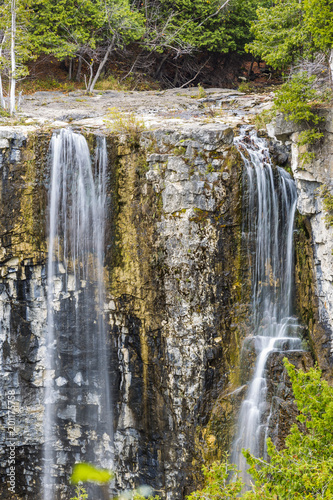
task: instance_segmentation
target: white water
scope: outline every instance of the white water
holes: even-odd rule
[[[60,490],[67,485],[71,466],[74,462],[87,461],[108,468],[112,467],[112,421],[107,340],[104,316],[104,252],[106,197],[106,181],[107,155],[105,138],[99,136],[95,153],[95,165],[91,164],[89,148],[84,137],[66,128],[53,135],[50,146],[49,241],[47,272],[48,296],[48,326],[46,340],[45,420],[44,427],[45,442],[44,455],[44,500],[52,500],[60,495]],[[70,431],[60,432],[65,424]],[[61,477],[61,464],[65,478]],[[98,499],[98,491],[93,498]]]
[[[301,342],[297,335],[297,321],[292,315],[293,263],[293,229],[297,198],[296,188],[291,176],[281,168],[273,169],[270,159],[269,151],[264,140],[257,137],[256,132],[252,130],[248,132],[245,127],[235,142],[244,162],[244,183],[246,204],[243,208],[245,214],[244,235],[246,240],[249,264],[252,268],[252,291],[253,335],[257,353],[258,353],[253,378],[249,385],[246,397],[241,407],[238,425],[238,433],[233,447],[232,460],[240,471],[243,480],[247,485],[249,480],[246,461],[241,452],[242,448],[249,449],[252,454],[257,457],[264,454],[268,423],[264,416],[267,389],[265,375],[265,367],[268,356],[272,351],[284,349],[300,349]]]

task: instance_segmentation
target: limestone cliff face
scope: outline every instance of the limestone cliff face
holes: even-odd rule
[[[105,309],[109,322],[111,371],[113,390],[116,488],[123,489],[148,483],[166,498],[179,499],[196,483],[203,458],[214,450],[228,449],[232,438],[231,425],[237,404],[230,395],[239,385],[239,356],[241,340],[245,335],[242,319],[247,315],[248,273],[241,251],[241,190],[242,168],[239,156],[232,144],[234,132],[228,126],[219,125],[188,129],[185,133],[163,130],[142,133],[141,145],[119,136],[108,136],[108,211],[105,272],[107,295]],[[43,437],[43,410],[47,281],[46,276],[47,224],[47,206],[49,181],[48,148],[51,133],[26,127],[0,129],[1,200],[0,207],[0,274],[1,421],[0,434],[1,498],[10,498],[7,481],[10,450],[8,391],[15,391],[15,436],[16,498],[40,498]],[[68,487],[69,458],[59,450],[57,469],[64,482],[62,498],[71,497]],[[82,446],[80,424],[71,426],[63,411],[64,431],[76,446]],[[68,296],[64,297],[59,287],[57,298],[58,308],[68,308]],[[212,432],[211,422],[213,414],[218,414],[218,422],[228,422]],[[86,131],[86,136],[93,151],[96,136]],[[226,398],[227,404],[215,406],[220,398]]]
[[[282,116],[278,117],[275,126],[270,132],[278,139],[291,145],[292,153],[291,166],[298,190],[298,211],[304,217],[298,221],[297,260],[296,273],[298,309],[301,317],[308,326],[310,334],[310,348],[327,378],[332,379],[333,359],[333,243],[333,228],[326,225],[321,188],[327,186],[332,188],[333,170],[333,149],[332,118],[330,110],[325,112],[324,138],[311,151],[315,153],[315,158],[305,165],[300,159],[305,147],[299,148],[297,144],[299,129],[294,123],[284,121]]]
[[[247,259],[242,248],[242,161],[233,144],[234,130],[224,124],[212,123],[178,131],[166,128],[142,133],[140,139],[118,134],[107,134],[108,162],[107,188],[108,208],[104,270],[106,291],[105,310],[108,324],[114,422],[115,489],[121,490],[149,483],[162,498],[180,500],[200,482],[200,469],[203,461],[219,458],[231,447],[238,411],[253,370],[256,352],[248,330],[251,285]],[[0,127],[0,364],[1,419],[0,424],[0,498],[11,498],[7,483],[11,438],[8,428],[14,413],[15,435],[16,498],[28,500],[41,497],[45,370],[45,335],[47,320],[47,278],[46,274],[49,174],[48,151],[51,132],[31,127]],[[314,355],[328,378],[332,372],[331,355],[333,321],[332,280],[332,229],[326,227],[318,186],[331,180],[332,134],[328,129],[315,161],[301,171],[298,165],[297,132],[284,123],[276,127],[275,136],[292,143],[292,166],[299,193],[296,239],[296,273],[297,305],[311,352],[289,353],[295,366],[306,368],[312,365]],[[291,422],[290,415],[295,413],[290,385],[282,365],[282,355],[275,351],[267,361],[266,374],[268,379],[267,414],[271,414],[270,434],[281,447]],[[59,498],[68,500],[72,493],[68,485],[70,465],[76,457],[66,455],[60,446],[56,471],[64,484]],[[65,410],[59,418],[63,418],[63,430],[76,448],[83,445],[80,419],[73,425]],[[75,298],[62,292],[60,279],[56,287],[58,311],[68,312]],[[92,153],[96,143],[96,133],[83,129]],[[275,146],[279,161],[287,158],[283,148]],[[16,405],[9,404],[8,391],[14,391]]]

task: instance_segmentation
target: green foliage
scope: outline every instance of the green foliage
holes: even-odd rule
[[[316,51],[323,51],[325,52],[331,48],[333,43],[333,19],[332,0],[303,0],[304,16],[304,26],[309,34],[309,39],[312,49]]]
[[[36,53],[42,52],[52,54],[60,60],[69,55],[73,55],[81,45],[86,45],[86,47],[95,47],[99,37],[98,32],[105,22],[105,15],[103,12],[103,3],[99,0],[54,0],[52,3],[47,0],[36,0],[33,4],[33,11],[31,16],[30,31],[31,38]]]
[[[228,463],[226,459],[224,462],[215,462],[209,467],[204,465],[202,469],[205,479],[205,483],[203,489],[193,492],[191,495],[187,496],[187,500],[235,500],[242,490],[243,486],[241,479],[237,478],[237,472],[235,466]],[[230,481],[230,476],[235,474],[236,476],[233,481]]]
[[[301,58],[311,57],[317,52],[321,51],[327,54],[333,45],[333,19],[332,0],[282,0],[268,6],[260,7],[257,11],[258,20],[252,21],[251,28],[255,40],[246,46],[247,50],[260,57],[274,68],[283,69]]]
[[[77,463],[75,465],[70,479],[72,484],[77,484],[81,482],[87,482],[106,483],[110,481],[113,477],[113,473],[103,469],[99,469],[87,463]]]
[[[31,20],[31,0],[24,2],[21,0],[16,0],[16,23],[15,44],[16,68],[15,77],[18,79],[24,76],[28,73],[27,68],[25,65],[26,62],[35,58],[33,51],[33,45],[31,42],[31,38],[28,32],[28,27]],[[0,41],[5,41],[1,45],[2,51],[2,55],[0,58],[0,73],[3,75],[10,76],[11,70],[10,52],[11,40],[11,0],[0,2]]]
[[[77,485],[75,489],[75,496],[70,499],[71,500],[86,500],[88,499],[88,495],[86,491],[82,486],[78,485]]]
[[[10,117],[10,115],[7,111],[0,107],[0,117],[2,118],[6,118]]]
[[[313,76],[309,77],[306,72],[301,72],[293,75],[292,78],[282,85],[276,95],[274,102],[277,109],[284,114],[287,119],[299,123],[305,121],[317,124],[323,119],[313,112],[313,104],[316,102],[320,102],[320,93],[313,87],[317,77]]]
[[[133,491],[133,500],[160,500],[160,498],[158,495],[154,496],[152,496],[152,490],[150,487],[146,486],[142,486]]]
[[[325,185],[321,187],[320,193],[323,200],[323,206],[326,213],[325,216],[325,221],[328,226],[333,226],[333,196],[328,186],[326,185]]]
[[[115,36],[117,45],[125,44],[142,37],[144,18],[138,11],[131,9],[128,0],[56,0],[52,2],[48,0],[37,0],[33,5],[33,14],[30,27],[31,37],[35,44],[35,50],[53,54],[57,59],[62,59],[67,56],[72,56],[82,47],[94,50],[98,45]]]
[[[241,92],[246,93],[250,93],[254,89],[253,85],[249,82],[243,82],[238,86],[238,90]]]
[[[200,83],[198,85],[198,97],[199,99],[204,98],[207,96],[205,89],[204,89]]]
[[[254,490],[244,495],[245,499],[281,499],[279,500],[329,499],[333,499],[333,389],[326,381],[321,378],[321,371],[314,367],[306,373],[301,370],[296,371],[293,365],[285,358],[284,363],[292,382],[292,386],[299,413],[298,420],[300,424],[294,424],[285,443],[285,447],[282,451],[278,451],[269,438],[267,445],[267,449],[270,461],[255,458],[247,451],[243,452],[250,466],[249,472],[255,477],[256,484]]]
[[[212,51],[226,53],[230,51],[236,51],[243,52],[245,43],[251,39],[250,28],[250,22],[256,18],[256,9],[258,5],[263,5],[267,4],[268,0],[232,0],[222,8],[221,8],[224,3],[219,0],[161,0],[159,9],[162,14],[162,19],[171,19],[164,27],[164,36],[169,38],[171,33],[173,41],[178,40],[178,43],[185,43],[192,47],[202,50]]]
[[[303,29],[303,14],[302,3],[297,0],[287,0],[278,2],[269,7],[259,7],[257,11],[258,20],[254,21],[252,24],[251,30],[254,36],[254,41],[246,45],[246,50],[261,58],[274,68],[282,69],[298,58],[301,53],[306,42],[307,36]]]
[[[296,403],[299,412],[298,423],[293,425],[285,442],[285,447],[282,451],[278,451],[269,438],[267,444],[268,460],[253,457],[248,451],[242,450],[250,466],[249,471],[255,481],[252,490],[241,494],[243,486],[242,482],[238,477],[234,466],[227,463],[215,463],[210,467],[204,467],[205,484],[202,490],[197,491],[188,496],[186,500],[220,500],[240,498],[248,500],[332,500],[333,496],[333,387],[329,386],[327,382],[321,378],[321,371],[317,368],[312,368],[306,373],[301,370],[297,370],[285,357],[284,363],[291,380]],[[333,206],[333,196],[331,201]]]

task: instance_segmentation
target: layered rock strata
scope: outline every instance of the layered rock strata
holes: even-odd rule
[[[167,130],[143,133],[140,144],[126,137],[108,136],[108,211],[105,272],[107,295],[105,311],[109,320],[111,346],[110,359],[114,409],[116,489],[125,489],[147,483],[167,498],[181,498],[195,483],[203,455],[201,447],[206,445],[202,433],[218,395],[236,387],[242,321],[248,307],[240,299],[247,289],[247,271],[241,256],[241,208],[240,187],[242,172],[240,159],[232,144],[234,132],[227,125],[189,129],[184,133]],[[46,299],[47,292],[46,263],[49,172],[48,147],[51,133],[27,127],[1,129],[1,317],[1,439],[2,498],[10,497],[8,479],[11,438],[8,394],[15,393],[15,458],[16,488],[14,498],[39,498],[41,492],[43,433],[43,397],[45,357]],[[62,412],[64,431],[75,446],[83,446],[79,415],[76,425],[69,424],[67,415],[73,420],[73,411],[69,407]],[[63,499],[71,495],[67,487],[70,470],[66,456],[59,452],[57,470],[64,484]],[[57,293],[59,310],[73,299],[59,289]],[[93,152],[96,137],[87,131],[86,136]],[[224,437],[226,448],[231,439],[226,428]]]

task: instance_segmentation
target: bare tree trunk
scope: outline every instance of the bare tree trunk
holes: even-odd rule
[[[79,58],[77,71],[76,78],[77,83],[78,82],[80,82],[82,66],[82,59],[80,55]]]
[[[3,87],[1,73],[0,75],[0,106],[4,109],[6,109],[6,104],[3,93]],[[0,46],[0,59],[2,55],[2,49],[4,42],[5,44],[6,35],[4,35]]]
[[[10,114],[13,115],[15,111],[15,98],[16,76],[16,69],[15,50],[15,46],[16,24],[16,0],[12,0],[11,3],[11,66],[10,89]]]
[[[73,58],[70,58],[69,61],[69,72],[68,76],[69,80],[72,80],[73,66]]]
[[[90,92],[91,83],[93,78],[93,63],[88,64],[90,72],[90,76],[89,78],[88,85],[86,79],[86,75],[84,75],[85,84],[87,92]]]
[[[104,57],[100,63],[94,78],[93,79],[90,85],[87,90],[88,92],[92,92],[98,79],[100,75],[102,70],[107,62],[108,58],[112,51],[114,47],[115,41],[115,35],[114,35],[108,48],[104,56]]]
[[[331,49],[329,57],[329,67],[330,83],[331,89],[333,86],[333,49]]]
[[[162,59],[155,73],[154,78],[157,79],[159,78],[162,68],[169,55],[167,54],[165,54],[162,58]]]

